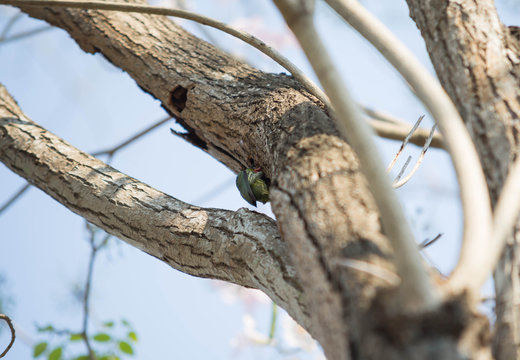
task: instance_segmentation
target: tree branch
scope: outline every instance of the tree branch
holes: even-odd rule
[[[409,133],[411,128],[409,125],[405,126],[398,125],[370,119],[372,127],[378,136],[390,139],[403,141]],[[429,137],[429,131],[419,127],[410,138],[409,142],[422,147]],[[443,137],[437,132],[434,132],[430,146],[433,147],[443,149],[445,148]]]
[[[500,20],[493,0],[465,1],[427,2],[419,0],[407,0],[411,15],[420,30],[439,79],[461,114],[476,145],[484,169],[492,204],[496,203],[507,175],[510,164],[520,149],[520,99],[518,95],[518,85],[520,81],[520,44],[510,31]],[[502,360],[514,359],[520,357],[520,310],[518,306],[520,290],[519,272],[520,264],[520,253],[518,249],[519,230],[515,230],[514,235],[510,239],[495,272],[496,310],[495,350],[497,359]],[[480,259],[487,257],[490,244],[485,244],[482,249],[475,248],[474,251],[484,251],[473,258],[474,263],[478,268]]]
[[[368,126],[361,118],[360,113],[349,92],[345,87],[315,29],[313,19],[314,9],[312,0],[308,10],[300,1],[274,0],[275,3],[284,17],[289,27],[295,34],[334,107],[336,124],[343,138],[349,141],[360,160],[361,168],[367,179],[372,193],[378,206],[385,232],[394,250],[396,269],[401,279],[402,299],[403,303],[417,309],[430,308],[438,305],[440,298],[429,278],[420,258],[418,250],[409,226],[386,173],[373,140],[373,135]]]
[[[91,154],[94,156],[107,155],[111,159],[115,153],[137,140],[143,136],[146,135],[152,131],[165,123],[172,118],[168,116],[158,121],[146,128],[142,130],[137,133],[119,144],[108,149],[97,151]]]
[[[22,187],[14,194],[2,205],[0,207],[0,215],[5,211],[19,199],[20,199],[23,194],[30,188],[30,184],[26,184]]]
[[[99,160],[82,152],[26,118],[2,85],[0,89],[0,160],[12,170],[25,178],[71,210],[97,226],[179,270],[195,276],[226,280],[240,285],[261,289],[282,306],[296,319],[304,324],[309,324],[302,302],[302,294],[274,221],[263,215],[243,209],[236,212],[195,207],[177,200],[117,171]]]
[[[0,0],[0,4],[9,4],[19,6],[49,6],[86,9],[111,10],[125,12],[135,12],[145,14],[152,14],[178,17],[194,21],[198,24],[213,27],[239,39],[254,47],[276,62],[290,73],[312,94],[322,101],[326,106],[330,107],[330,101],[323,91],[294,64],[275,49],[265,43],[247,32],[237,29],[208,17],[197,14],[184,9],[175,9],[166,7],[136,4],[94,1],[42,0]],[[401,141],[407,131],[394,127],[387,126],[381,124],[376,121],[371,121],[371,125],[379,136]],[[7,39],[0,38],[0,42],[6,42],[15,40],[19,38],[31,35],[51,28],[46,28],[15,35]],[[361,105],[361,109],[370,117],[374,117],[377,120],[381,120],[381,117],[375,116],[376,112]],[[433,142],[432,146],[437,147],[441,147],[438,137]],[[421,138],[422,134],[414,138],[411,142],[417,144],[417,138]],[[403,124],[407,127],[407,123],[401,122]]]
[[[4,320],[8,325],[11,333],[11,339],[8,345],[4,351],[0,354],[0,358],[4,357],[9,351],[13,345],[16,337],[15,334],[15,330],[11,320],[8,316],[4,314],[0,314],[0,320]]]
[[[122,3],[103,1],[88,1],[46,0],[0,0],[0,4],[20,6],[48,6],[72,8],[106,10],[113,10],[123,12],[136,12],[144,14],[151,14],[177,17],[186,19],[218,29],[239,39],[254,47],[272,59],[288,71],[307,88],[307,90],[328,106],[329,100],[322,90],[289,60],[276,50],[259,39],[244,31],[232,27],[208,17],[182,9],[174,9],[166,7],[143,4]]]
[[[458,179],[464,217],[464,229],[463,242],[460,258],[451,280],[453,287],[459,291],[465,286],[465,279],[459,275],[459,268],[466,268],[470,272],[478,270],[479,263],[474,261],[475,250],[480,248],[484,257],[491,232],[492,216],[488,192],[484,176],[476,150],[471,138],[458,112],[453,103],[439,83],[420,63],[412,53],[376,18],[369,12],[356,0],[326,0],[328,4],[378,49],[385,58],[399,71],[432,114],[443,136],[446,147],[451,157]]]

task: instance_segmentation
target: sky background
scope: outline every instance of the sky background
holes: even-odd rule
[[[95,332],[103,321],[127,319],[139,334],[135,359],[315,359],[320,357],[318,350],[285,353],[266,346],[233,346],[244,339],[244,315],[251,315],[260,334],[268,334],[272,304],[258,292],[241,291],[218,282],[192,277],[177,271],[115,238],[98,257],[94,273],[91,301],[92,313],[91,331]],[[63,30],[52,29],[21,40],[0,44],[0,80],[30,118],[87,153],[110,148],[166,116],[158,101],[141,91],[130,77],[98,55],[84,54]],[[84,221],[38,189],[32,188],[0,217],[0,275],[6,280],[0,283],[0,297],[11,300],[7,312],[16,323],[18,338],[6,359],[30,359],[33,344],[43,339],[34,326],[51,324],[59,328],[81,329],[81,307],[73,292],[84,283],[89,255],[88,233]],[[117,169],[183,201],[201,206],[235,210],[248,206],[234,186],[235,175],[220,163],[181,139],[171,135],[169,128],[176,125],[171,121],[115,154],[111,164]],[[397,73],[375,50],[322,3],[318,1],[316,23],[347,85],[358,102],[378,110],[385,111],[411,123],[426,112]],[[457,259],[462,220],[453,170],[445,152],[431,148],[415,177],[398,192],[418,242],[442,233],[441,239],[425,251],[426,259],[447,274]],[[277,48],[314,79],[311,69],[270,1],[198,0],[186,2],[188,8],[251,32]],[[392,30],[431,71],[431,67],[423,42],[404,1],[369,0],[361,2]],[[189,21],[178,21],[181,25],[201,37],[215,39],[218,46],[265,71],[283,72],[278,65],[241,42],[211,29],[204,31]],[[0,206],[25,184],[24,180],[0,164]],[[497,3],[503,23],[520,25],[520,1],[504,0]],[[377,140],[385,163],[389,163],[401,144],[395,141]],[[42,22],[23,16],[9,32],[14,34],[44,26]],[[284,312],[277,323],[278,342],[286,349],[294,349],[291,339],[284,336]],[[0,5],[0,31],[18,10]],[[5,328],[0,334],[0,349],[9,341]],[[415,159],[420,149],[412,145],[407,151]],[[270,205],[259,205],[258,211],[270,214]],[[427,114],[424,126],[432,124]]]

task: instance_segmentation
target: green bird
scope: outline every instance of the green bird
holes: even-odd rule
[[[239,190],[241,195],[247,202],[256,207],[256,202],[259,201],[265,203],[269,201],[269,191],[268,186],[266,182],[263,178],[264,175],[260,168],[248,168],[239,173],[236,180],[236,185]]]

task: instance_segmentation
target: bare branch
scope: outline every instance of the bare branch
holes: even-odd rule
[[[19,109],[4,87],[0,87],[0,160],[13,171],[26,178],[30,178],[31,182],[71,210],[97,226],[179,270],[195,276],[219,279],[262,290],[283,307],[299,322],[310,329],[310,323],[303,306],[304,298],[287,254],[286,245],[280,238],[276,223],[265,215],[243,209],[236,212],[211,208],[205,209],[184,203],[116,170],[99,160],[80,151],[28,119]],[[26,146],[36,142],[39,146]]]
[[[435,236],[435,237],[431,239],[427,239],[422,242],[419,246],[422,250],[423,249],[431,245],[437,241],[441,236],[442,238],[443,233],[439,233],[439,234]]]
[[[409,127],[408,123],[394,116],[381,111],[370,108],[358,103],[358,105],[365,114],[369,117],[375,120],[381,121],[386,123],[390,123],[394,125],[399,126]]]
[[[395,189],[395,183],[399,181],[404,173],[406,169],[411,161],[411,156],[408,156],[408,157],[405,163],[402,167],[398,174],[394,180],[392,184]]]
[[[399,203],[382,164],[369,127],[361,118],[360,112],[351,98],[349,93],[340,80],[341,78],[337,72],[314,27],[313,18],[313,9],[309,9],[296,2],[280,0],[274,0],[289,26],[296,36],[333,105],[335,114],[334,118],[341,134],[346,138],[355,151],[360,160],[361,168],[367,179],[369,186],[378,206],[385,232],[394,250],[395,256],[394,262],[398,273],[401,278],[402,301],[412,307],[419,308],[429,308],[437,305],[440,298],[423,265],[415,242]]]
[[[402,152],[406,146],[408,144],[409,140],[420,124],[424,118],[424,114],[418,118],[418,119],[413,126],[408,134],[403,141],[398,151],[393,159],[387,168],[386,172],[390,172],[400,156]]]
[[[0,358],[4,357],[6,355],[13,345],[16,337],[15,334],[15,330],[11,320],[8,316],[4,314],[0,314],[0,320],[4,320],[8,325],[11,333],[11,338],[10,342],[4,351],[0,354]]]
[[[94,156],[107,155],[111,158],[116,152],[129,145],[143,136],[146,135],[152,131],[165,123],[172,118],[169,115],[148,127],[140,131],[126,140],[115,146],[109,149],[98,151],[91,154]]]
[[[393,187],[396,188],[402,187],[404,185],[411,179],[416,172],[420,166],[424,158],[426,153],[430,146],[430,144],[435,132],[436,125],[434,124],[430,132],[430,135],[426,141],[421,152],[414,166],[410,172],[406,177],[399,181],[398,182],[398,178],[393,184]]]
[[[475,249],[485,252],[488,245],[491,233],[492,217],[488,189],[476,150],[467,130],[457,110],[450,99],[441,86],[420,63],[408,49],[376,18],[359,4],[357,0],[326,0],[329,5],[378,49],[387,59],[404,77],[434,117],[444,138],[447,149],[452,159],[459,183],[465,223],[463,240],[460,258],[450,280],[452,287],[461,290],[465,280],[459,271],[465,268],[469,269],[463,273],[476,271],[480,265],[472,261]]]
[[[342,266],[366,273],[379,278],[383,280],[392,286],[396,286],[400,284],[401,279],[394,273],[388,270],[364,261],[357,260],[353,259],[338,259],[334,264],[338,266]]]
[[[89,241],[91,250],[88,267],[87,274],[83,296],[83,318],[81,336],[86,347],[90,360],[96,360],[96,356],[89,339],[88,334],[88,322],[90,314],[89,300],[95,260],[99,250],[103,248],[107,243],[111,235],[106,234],[100,244],[97,245],[95,241],[96,235],[96,230],[93,225],[86,222],[86,227],[89,232]]]
[[[1,33],[0,34],[0,39],[4,39],[16,22],[22,17],[23,13],[22,12],[18,12],[12,16],[4,27]]]
[[[93,156],[108,155],[110,159],[116,152],[127,146],[141,137],[147,134],[156,128],[170,120],[172,118],[169,116],[153,124],[147,128],[139,132],[128,139],[124,141],[118,145],[112,148],[96,152],[92,154]],[[8,208],[13,204],[30,188],[30,184],[28,182],[8,200],[0,208],[0,214]]]
[[[49,26],[42,26],[44,27],[39,27],[34,29],[18,33],[6,38],[0,38],[0,45],[3,45],[13,41],[19,40],[28,37],[53,29],[53,27]]]
[[[409,132],[411,127],[408,125],[406,126],[396,125],[382,121],[370,119],[370,123],[372,127],[378,136],[390,139],[403,141],[402,140],[406,137]],[[425,129],[417,129],[416,131],[409,140],[409,142],[419,146],[423,146],[429,135],[429,131]],[[433,136],[432,141],[430,146],[436,148],[445,149],[443,138],[439,132],[435,132]]]
[[[30,187],[30,185],[31,184],[27,183],[14,194],[13,195],[10,199],[6,201],[6,203],[0,207],[0,215],[3,212],[17,201]]]

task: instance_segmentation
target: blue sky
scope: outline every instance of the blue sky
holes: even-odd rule
[[[241,301],[227,303],[211,281],[188,276],[119,241],[114,242],[100,255],[95,269],[92,299],[92,329],[105,320],[127,318],[138,331],[137,358],[228,359],[294,358],[266,348],[251,347],[236,353],[229,343],[241,332],[243,316],[249,307]],[[91,152],[110,147],[166,116],[160,104],[138,88],[133,80],[99,56],[83,53],[64,31],[53,29],[32,37],[0,46],[0,79],[30,118],[84,151]],[[0,273],[8,280],[0,290],[15,299],[10,314],[16,322],[20,334],[7,359],[26,359],[31,357],[31,343],[39,339],[34,325],[52,323],[59,327],[80,328],[81,310],[70,291],[85,279],[89,250],[84,221],[34,187],[6,212],[0,215]],[[248,206],[234,187],[234,173],[198,149],[170,134],[171,121],[115,155],[112,164],[115,168],[181,200],[198,205],[236,210]],[[341,22],[332,11],[320,5],[318,9],[317,24],[354,97],[360,102],[412,122],[425,112],[398,75],[371,46]],[[427,250],[427,257],[445,273],[454,265],[461,231],[461,218],[456,185],[448,156],[442,151],[430,149],[422,167],[410,183],[398,191],[418,240],[444,233],[441,241]],[[229,23],[238,22],[239,18],[260,19],[253,31],[259,31],[259,36],[275,36],[286,31],[269,1],[247,2],[193,1],[191,9]],[[423,43],[404,2],[362,1],[407,44],[423,63],[431,68]],[[266,71],[281,72],[279,66],[238,42],[211,31],[224,47]],[[2,165],[0,169],[0,205],[26,182]],[[518,1],[499,1],[502,19],[507,24],[520,23]],[[268,303],[259,303],[253,312],[261,330],[267,332],[271,308]],[[313,78],[310,68],[298,49],[288,43],[281,50]],[[380,140],[378,144],[387,163],[401,144],[392,141]],[[13,33],[42,26],[40,22],[25,17],[14,26]],[[0,5],[0,29],[16,11]],[[198,27],[183,21],[182,25],[203,37]],[[7,331],[1,331],[0,344],[6,343]],[[417,157],[418,148],[412,147],[407,152]],[[268,203],[259,210],[271,213]]]

